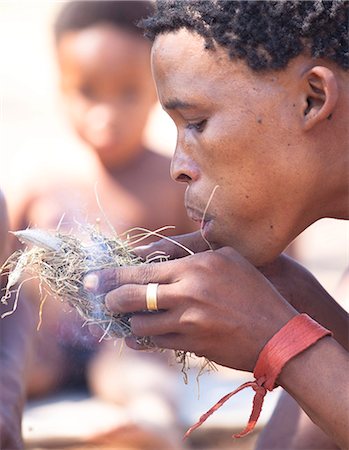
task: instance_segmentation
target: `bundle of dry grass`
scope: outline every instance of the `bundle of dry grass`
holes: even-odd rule
[[[14,290],[17,294],[13,309],[3,314],[2,318],[14,312],[18,300],[18,296],[21,284],[29,279],[38,279],[42,302],[48,294],[61,301],[66,302],[77,310],[87,323],[99,325],[103,331],[103,338],[123,337],[131,334],[129,321],[130,315],[111,314],[105,307],[104,295],[95,295],[83,289],[83,277],[90,271],[100,270],[117,267],[144,263],[138,257],[133,254],[128,243],[115,236],[107,237],[91,226],[85,230],[86,239],[83,241],[71,234],[57,233],[53,234],[37,229],[30,229],[19,231],[14,233],[21,242],[29,245],[24,250],[20,250],[11,255],[2,267],[0,272],[9,274],[5,293],[0,302],[6,305]],[[28,276],[16,288],[16,285],[22,278],[24,273]]]
[[[84,325],[90,324],[97,325],[103,330],[100,340],[126,337],[131,335],[130,319],[133,314],[113,314],[108,311],[104,303],[105,294],[94,294],[83,289],[83,278],[88,272],[124,266],[152,263],[156,260],[164,261],[168,258],[162,254],[152,255],[144,262],[131,251],[131,244],[137,243],[149,235],[153,235],[174,241],[158,233],[168,227],[152,232],[139,228],[142,233],[131,238],[121,239],[114,233],[112,237],[108,237],[92,226],[84,227],[84,239],[80,239],[72,234],[52,233],[38,229],[29,229],[18,231],[13,233],[21,242],[27,245],[23,250],[19,250],[12,254],[0,269],[0,275],[6,274],[8,278],[4,294],[0,300],[3,305],[8,305],[8,301],[14,295],[14,302],[12,308],[0,315],[1,319],[15,312],[23,283],[34,279],[38,280],[41,300],[39,326],[41,322],[42,307],[48,295],[75,308],[84,320]],[[185,383],[187,381],[187,374],[189,367],[189,353],[177,349],[174,353],[176,361],[181,365]],[[138,341],[149,348],[156,349],[149,337],[144,337]],[[214,368],[208,360],[203,359],[200,372]],[[184,248],[191,254],[191,250]]]

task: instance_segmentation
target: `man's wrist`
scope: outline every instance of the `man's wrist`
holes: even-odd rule
[[[306,375],[308,371],[312,373],[312,377],[315,379],[317,375],[314,369],[318,366],[318,361],[327,359],[327,355],[335,355],[334,347],[341,347],[332,336],[325,336],[314,344],[287,362],[284,367],[277,380],[278,384],[291,394],[295,393],[297,385],[297,390],[306,389],[309,387],[309,379]],[[342,352],[346,352],[343,348]]]

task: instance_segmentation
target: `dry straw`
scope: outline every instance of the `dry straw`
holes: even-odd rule
[[[42,230],[30,229],[14,232],[15,236],[22,242],[29,246],[12,254],[2,267],[0,272],[9,274],[5,293],[0,302],[7,304],[14,290],[16,295],[13,310],[4,313],[1,317],[8,315],[16,309],[21,284],[16,287],[24,272],[28,277],[22,283],[30,279],[37,279],[39,283],[42,302],[47,294],[75,308],[87,324],[95,324],[101,327],[103,331],[103,338],[124,337],[130,335],[130,314],[111,314],[107,309],[104,302],[104,294],[96,295],[83,289],[83,279],[87,272],[132,265],[142,264],[141,259],[133,254],[128,243],[115,236],[107,237],[93,227],[88,227],[85,231],[85,237],[84,241],[71,234],[56,233],[52,234]]]
[[[151,232],[140,228],[131,231],[140,231],[130,239],[129,234],[125,240],[115,235],[108,237],[100,232],[97,227],[87,226],[83,229],[83,238],[79,238],[72,234],[67,234],[59,232],[51,233],[38,229],[28,229],[12,233],[27,247],[13,253],[0,269],[0,273],[8,276],[7,283],[4,294],[1,299],[2,305],[8,305],[10,299],[15,298],[12,308],[1,315],[2,319],[15,312],[19,298],[21,288],[24,283],[34,279],[38,281],[41,301],[40,320],[41,324],[42,306],[48,295],[75,308],[84,320],[84,325],[90,324],[97,325],[103,330],[100,340],[126,337],[131,335],[130,322],[131,314],[113,314],[108,311],[104,303],[105,294],[94,294],[83,289],[83,277],[89,272],[118,267],[151,263],[157,260],[163,261],[169,258],[164,254],[151,254],[144,262],[132,252],[131,245],[137,243],[150,235],[160,236],[172,240],[159,234],[166,228]],[[177,350],[174,357],[182,366],[182,371],[186,379],[186,374],[188,367],[188,356],[185,352]],[[139,340],[143,345],[155,349],[150,338],[146,337]]]

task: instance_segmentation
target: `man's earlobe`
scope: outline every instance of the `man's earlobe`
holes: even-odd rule
[[[304,75],[306,86],[304,109],[304,130],[309,130],[320,122],[331,118],[335,108],[338,98],[338,87],[336,78],[333,72],[329,68],[321,66],[315,66]]]

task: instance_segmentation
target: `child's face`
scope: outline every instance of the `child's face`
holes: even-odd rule
[[[262,74],[252,72],[243,62],[231,61],[223,49],[219,48],[214,52],[205,50],[202,38],[183,30],[178,33],[171,33],[158,36],[154,44],[152,54],[153,71],[161,104],[174,120],[178,130],[178,140],[172,163],[172,177],[188,183],[185,199],[188,215],[200,222],[213,188],[218,185],[205,217],[204,234],[214,247],[231,245],[256,264],[261,264],[274,258],[311,220],[312,211],[303,209],[309,200],[309,193],[314,184],[316,169],[311,154],[306,152],[302,141],[300,112],[303,107],[303,100],[297,96],[297,75],[294,82],[286,71]],[[297,66],[289,71],[297,72]]]
[[[83,140],[94,149],[105,166],[112,169],[128,163],[142,150],[142,136],[149,112],[155,101],[155,92],[151,75],[149,59],[150,51],[148,42],[127,32],[112,26],[100,25],[83,30],[64,34],[59,41],[57,50],[61,74],[61,83],[71,119],[76,130]]]

